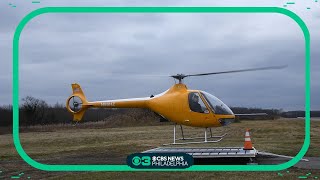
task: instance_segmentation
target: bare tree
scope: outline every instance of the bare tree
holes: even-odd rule
[[[47,120],[45,119],[46,111],[49,107],[48,105],[44,100],[38,99],[31,96],[28,96],[22,99],[23,103],[22,105],[22,109],[25,114],[26,120],[26,126],[38,124],[42,124]]]

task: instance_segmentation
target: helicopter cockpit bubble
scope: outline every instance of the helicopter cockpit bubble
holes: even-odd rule
[[[69,100],[68,104],[70,109],[73,113],[77,113],[78,112],[82,109],[82,105],[83,103],[80,97],[78,96],[73,96],[69,98]]]
[[[205,114],[209,113],[209,112],[206,107],[206,106],[202,100],[199,96],[200,95],[196,92],[190,92],[188,96],[189,102],[189,107],[191,111],[199,113],[207,113]]]
[[[211,108],[214,112],[215,114],[228,115],[234,115],[234,114],[230,108],[219,99],[216,97],[206,92],[202,91],[201,92],[201,93],[205,98]]]

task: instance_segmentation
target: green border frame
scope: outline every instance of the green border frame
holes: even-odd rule
[[[275,7],[44,7],[36,10],[30,13],[22,19],[16,29],[13,40],[13,138],[15,147],[22,159],[32,166],[39,169],[49,171],[276,171],[285,169],[290,167],[297,163],[306,153],[310,144],[310,36],[308,28],[301,18],[294,13],[286,9]],[[274,165],[195,165],[187,169],[178,170],[176,169],[134,169],[126,165],[53,165],[40,163],[32,159],[24,150],[20,142],[19,133],[19,50],[19,43],[20,35],[24,27],[30,20],[39,15],[45,13],[279,13],[287,16],[293,19],[300,27],[304,35],[305,41],[305,113],[305,137],[303,145],[298,154],[292,159],[282,164]]]

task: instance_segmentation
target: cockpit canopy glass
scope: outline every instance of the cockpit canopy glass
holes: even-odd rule
[[[195,92],[191,92],[190,94],[189,92],[189,98],[188,96],[189,101],[189,105],[190,109],[194,112],[203,113],[209,113],[209,112],[206,106],[202,100],[200,96],[201,95]]]
[[[208,93],[207,92],[201,91],[202,96],[203,95],[210,106],[214,111],[215,114],[229,115],[233,115],[233,113],[231,109],[220,100],[216,97]]]

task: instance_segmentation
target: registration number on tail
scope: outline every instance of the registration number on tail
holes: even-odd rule
[[[106,106],[110,107],[111,105],[111,107],[116,105],[115,104],[114,102],[103,102],[102,101],[101,106]]]

